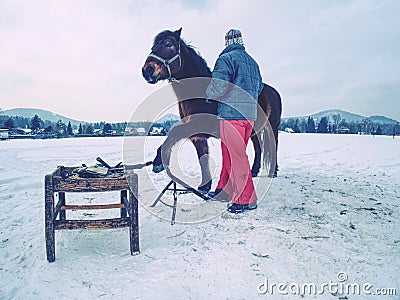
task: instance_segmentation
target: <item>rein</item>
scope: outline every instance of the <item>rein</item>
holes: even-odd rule
[[[171,71],[170,66],[175,60],[179,59],[179,67],[181,70],[182,64],[180,48],[180,41],[178,44],[178,52],[176,55],[169,59],[165,59],[156,55],[152,53],[149,54],[148,57],[151,57],[157,60],[163,64],[167,69],[169,77],[168,80],[171,81],[178,81],[174,78],[173,77]]]

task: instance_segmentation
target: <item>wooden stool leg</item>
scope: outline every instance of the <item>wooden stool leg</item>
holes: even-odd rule
[[[122,190],[121,193],[121,204],[124,204],[124,206],[127,202],[127,192],[126,190]],[[126,218],[127,216],[127,209],[128,209],[130,208],[125,206],[124,208],[121,208],[121,218]]]
[[[54,195],[52,177],[51,175],[46,175],[45,178],[45,229],[46,247],[47,259],[50,263],[55,261],[55,240],[54,217]]]
[[[138,254],[140,252],[139,247],[139,235],[138,212],[138,174],[130,174],[127,179],[129,180],[130,189],[129,196],[130,197],[129,202],[129,211],[130,225],[129,229],[130,233],[130,245],[131,255]]]
[[[62,206],[65,206],[66,205],[65,198],[65,192],[59,192],[58,194],[59,198],[59,202],[60,201]],[[66,220],[66,210],[60,210],[60,220]]]

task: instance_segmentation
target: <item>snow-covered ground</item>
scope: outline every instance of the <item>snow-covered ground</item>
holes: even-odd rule
[[[235,215],[225,212],[225,204],[206,203],[192,195],[180,195],[177,214],[178,223],[172,226],[169,222],[171,211],[160,205],[151,211],[148,207],[169,179],[164,173],[151,175],[149,168],[138,171],[140,200],[140,255],[130,256],[128,229],[106,230],[56,231],[56,261],[48,264],[45,253],[44,224],[44,176],[60,165],[94,164],[97,155],[113,165],[122,160],[124,149],[137,164],[153,157],[156,146],[162,142],[162,138],[131,137],[127,148],[123,138],[92,138],[49,140],[14,140],[0,142],[0,299],[305,299],[366,299],[365,293],[358,296],[335,291],[335,283],[346,277],[341,286],[346,284],[371,285],[368,291],[375,294],[377,288],[397,288],[397,296],[374,296],[378,299],[400,298],[400,218],[399,214],[400,194],[400,139],[380,136],[314,135],[281,133],[280,137],[279,160],[280,170],[278,178],[273,179],[269,189],[270,180],[265,175],[257,179],[257,189],[263,198],[257,210]],[[193,149],[186,143],[178,161],[186,177],[195,182],[198,174],[198,168]],[[326,283],[326,292],[321,295],[293,295],[298,285],[315,284],[319,289]],[[214,175],[218,177],[219,142],[211,140]],[[101,201],[102,196],[86,194],[84,202]],[[97,217],[107,216],[111,212],[89,211]],[[76,201],[77,194],[67,194],[67,201]],[[85,218],[94,217],[86,212]],[[118,194],[110,194],[117,200]],[[266,282],[270,289],[266,293]]]

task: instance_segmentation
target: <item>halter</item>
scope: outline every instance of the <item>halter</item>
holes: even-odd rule
[[[179,65],[181,69],[182,63],[180,53],[180,42],[178,42],[178,52],[176,55],[169,59],[168,60],[160,57],[152,53],[149,54],[148,57],[151,57],[157,60],[163,64],[167,68],[169,77],[168,80],[173,81],[177,80],[174,78],[173,78],[170,67],[171,63],[172,63],[177,59],[179,58]]]

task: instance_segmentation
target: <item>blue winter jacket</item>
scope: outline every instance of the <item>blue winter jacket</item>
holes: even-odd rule
[[[218,118],[229,120],[256,120],[257,114],[257,105],[258,97],[263,88],[262,80],[258,65],[254,59],[245,51],[245,47],[239,44],[232,44],[225,48],[217,60],[212,75],[212,80],[207,89],[207,96],[211,99],[218,100]]]

